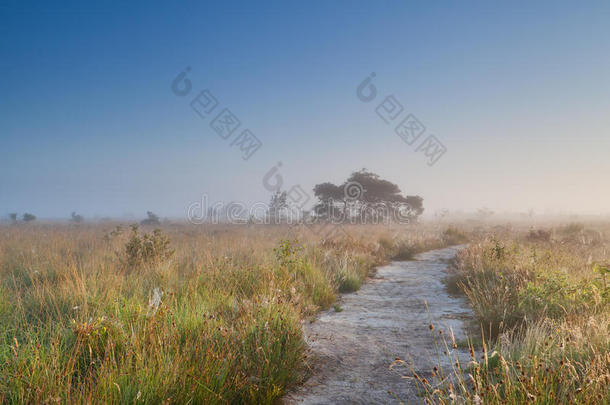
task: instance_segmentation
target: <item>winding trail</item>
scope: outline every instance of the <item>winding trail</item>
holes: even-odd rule
[[[418,396],[414,380],[402,377],[411,374],[406,366],[389,368],[397,357],[406,361],[421,375],[430,377],[432,369],[439,362],[435,346],[435,336],[441,329],[446,335],[452,330],[457,340],[465,339],[464,320],[471,316],[471,312],[464,299],[449,296],[442,282],[450,259],[455,256],[460,247],[451,247],[418,254],[414,261],[396,262],[379,268],[374,276],[357,292],[344,295],[339,303],[342,311],[338,312],[333,309],[321,313],[315,321],[305,325],[305,335],[311,351],[312,375],[306,383],[284,398],[284,404],[356,404],[419,403],[423,399]],[[443,355],[441,350],[441,366],[450,368],[451,358]],[[468,360],[468,353],[460,349],[456,353],[461,359]],[[430,318],[435,326],[434,331],[429,330]]]

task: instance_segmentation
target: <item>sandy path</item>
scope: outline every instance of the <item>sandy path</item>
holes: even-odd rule
[[[344,295],[339,303],[343,311],[338,313],[334,309],[321,313],[314,323],[308,323],[305,328],[306,337],[311,349],[310,362],[313,368],[313,376],[295,392],[285,397],[285,403],[323,404],[352,403],[379,404],[404,402],[408,404],[421,402],[413,381],[401,377],[408,373],[408,367],[389,369],[390,364],[397,358],[411,361],[416,371],[429,376],[437,358],[432,334],[444,329],[447,334],[450,327],[458,340],[465,338],[463,320],[468,318],[471,314],[465,300],[448,295],[441,281],[445,275],[448,261],[455,256],[458,248],[453,247],[427,252],[416,256],[416,260],[407,262],[396,262],[378,269],[376,275],[354,293]],[[434,333],[429,330],[430,316],[435,324]],[[461,358],[468,359],[468,353],[458,352]],[[444,355],[442,361],[447,364],[451,361]]]

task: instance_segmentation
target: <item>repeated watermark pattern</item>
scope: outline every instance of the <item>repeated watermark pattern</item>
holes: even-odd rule
[[[189,104],[191,108],[200,118],[205,120],[219,110],[209,124],[210,128],[222,139],[230,141],[230,147],[236,147],[241,153],[243,160],[249,160],[262,146],[262,141],[256,137],[250,129],[246,128],[239,129],[243,125],[240,119],[227,107],[217,110],[220,104],[218,100],[209,89],[203,89],[193,98]],[[192,68],[188,67],[172,80],[171,89],[174,94],[179,97],[185,97],[189,95],[193,89],[192,81],[187,77]]]
[[[375,112],[386,125],[392,125],[396,134],[409,146],[415,146],[415,152],[421,152],[428,159],[427,163],[430,167],[438,162],[443,155],[447,152],[447,148],[443,145],[437,137],[433,135],[428,135],[419,143],[427,129],[414,114],[409,113],[401,119],[400,118],[405,110],[404,106],[400,103],[394,95],[388,95],[381,101],[375,109]],[[357,99],[365,103],[373,102],[377,97],[377,87],[373,84],[373,80],[377,75],[373,72],[362,81],[358,86],[356,90]]]
[[[281,192],[284,185],[284,179],[280,172],[280,168],[283,166],[282,162],[279,162],[271,168],[262,178],[262,184],[265,190],[273,194]],[[287,191],[286,196],[287,204],[293,208],[299,210],[304,210],[306,206],[310,201],[311,197],[303,188],[300,184],[295,184]]]
[[[307,228],[312,232],[326,239],[345,233],[341,225],[366,223],[371,224],[409,223],[411,207],[407,204],[392,207],[382,204],[370,204],[362,203],[362,198],[366,191],[359,182],[350,182],[345,185],[343,199],[338,201],[327,201],[316,206],[327,215],[323,220],[305,209],[313,198],[299,183],[285,188],[284,176],[280,172],[283,162],[278,162],[267,171],[262,179],[263,188],[273,196],[281,196],[281,207],[272,206],[272,203],[258,202],[249,205],[233,201],[228,203],[218,202],[210,204],[207,195],[203,195],[200,201],[193,202],[187,208],[187,221],[193,224],[217,223],[242,224],[285,224]],[[249,128],[242,128],[242,121],[227,107],[222,107],[216,96],[207,88],[200,91],[191,99],[189,106],[197,116],[203,120],[210,118],[209,126],[220,138],[229,142],[229,146],[238,148],[242,155],[242,159],[247,161],[262,147],[262,143]],[[407,144],[413,145],[425,131],[425,127],[410,113],[396,126],[396,131]],[[387,124],[395,122],[405,109],[394,96],[388,96],[374,111]],[[188,75],[192,68],[187,67],[175,77],[171,84],[171,90],[177,97],[188,97],[193,91],[193,85]],[[370,102],[376,98],[377,90],[371,82],[373,74],[358,87],[358,98],[364,102]],[[428,164],[434,164],[440,158],[428,138],[416,148],[434,161]],[[344,209],[347,203],[354,206],[348,210]],[[344,208],[338,209],[341,204]]]
[[[286,204],[290,212],[297,215],[290,215],[296,220],[288,222],[283,222],[296,226],[303,226],[311,232],[325,239],[329,239],[335,237],[342,232],[341,223],[334,223],[326,221],[317,221],[308,213],[304,213],[305,208],[312,198],[303,188],[300,184],[295,184],[286,192]],[[263,176],[262,183],[265,190],[273,194],[280,193],[284,185],[284,179],[280,171],[283,162],[278,162]]]
[[[187,220],[193,224],[271,224],[278,225],[282,224],[293,225],[333,225],[338,226],[346,224],[405,224],[410,223],[410,217],[403,214],[402,210],[382,204],[360,204],[356,210],[345,210],[337,207],[346,200],[338,201],[329,200],[325,202],[325,212],[329,212],[328,219],[322,223],[314,216],[304,215],[302,209],[295,205],[287,204],[278,208],[267,202],[257,202],[253,204],[248,204],[236,201],[211,203],[207,195],[202,195],[201,200],[189,204],[187,211]],[[411,209],[405,202],[403,209]]]
[[[230,147],[238,147],[244,160],[248,160],[262,147],[262,143],[251,130],[246,128],[240,131],[237,130],[241,125],[241,120],[228,108],[223,108],[211,121],[209,125],[221,139],[230,140]],[[216,96],[208,89],[203,89],[193,98],[189,104],[192,110],[202,119],[210,117],[220,104]],[[301,185],[297,184],[289,188],[286,196],[287,202],[290,206],[292,213],[303,210],[311,200],[311,196],[305,191]],[[279,162],[266,173],[262,180],[264,189],[272,194],[280,192],[284,185],[283,176],[278,172],[283,163]],[[188,74],[192,68],[187,67],[175,77],[171,84],[171,90],[176,96],[185,97],[189,95],[194,88]],[[229,206],[229,222],[236,222],[243,221],[243,213],[247,210],[243,204],[234,203]],[[196,215],[193,210],[201,209],[206,198],[202,198],[202,202],[194,202],[187,209],[187,219],[193,223],[201,222],[205,218],[200,214]],[[260,206],[265,204],[261,203],[251,207],[257,214],[269,208]],[[252,215],[256,218],[260,218],[260,215]],[[216,215],[216,220],[221,219]],[[294,214],[290,218],[296,218]],[[239,132],[238,136],[233,135]]]
[[[241,223],[251,220],[269,219],[267,214],[270,207],[265,203],[257,203],[247,208],[244,204],[236,203],[223,204],[207,207],[207,196],[203,196],[200,202],[193,202],[187,208],[187,218],[190,223],[218,222]],[[246,128],[239,131],[242,122],[230,109],[225,107],[211,120],[209,126],[220,138],[229,141],[231,147],[237,147],[242,152],[242,160],[248,160],[262,147],[262,143],[250,129]],[[290,212],[288,216],[293,223],[302,223],[302,212],[311,200],[311,196],[298,184],[294,184],[286,194],[286,201]],[[220,105],[217,97],[208,89],[202,89],[189,103],[191,109],[202,119],[208,119]],[[264,189],[272,194],[278,193],[283,190],[284,182],[283,176],[278,172],[283,163],[279,162],[264,175],[262,181]],[[171,83],[171,90],[177,97],[185,97],[192,93],[193,87],[192,81],[187,77],[192,68],[188,67],[178,74]],[[224,218],[219,215],[222,211]]]

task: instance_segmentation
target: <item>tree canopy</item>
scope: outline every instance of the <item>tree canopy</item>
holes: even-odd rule
[[[365,222],[376,220],[403,222],[414,220],[423,213],[423,198],[417,195],[403,196],[399,187],[395,184],[382,178],[378,175],[363,169],[352,173],[344,183],[340,185],[327,182],[316,185],[313,190],[319,201],[314,208],[314,212],[318,218],[334,220],[340,218],[354,222]]]
[[[22,217],[24,222],[30,222],[36,220],[36,216],[32,214],[28,213],[24,213]]]

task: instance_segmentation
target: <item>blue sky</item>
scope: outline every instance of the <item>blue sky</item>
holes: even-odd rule
[[[326,181],[342,182],[351,171],[365,167],[399,184],[405,193],[422,195],[428,212],[443,208],[470,210],[485,206],[498,210],[608,213],[609,209],[610,137],[610,2],[454,2],[362,1],[194,2],[169,5],[161,2],[39,3],[9,1],[0,5],[0,213],[29,211],[48,218],[66,217],[74,210],[88,216],[144,215],[146,209],[171,217],[183,217],[187,206],[207,194],[211,200],[268,201],[269,193],[262,185],[262,177],[279,161],[286,188],[298,184],[309,192],[315,183]],[[264,144],[248,161],[208,126],[213,116],[203,120],[188,106],[191,98],[207,87],[224,107],[229,108]],[[374,112],[386,95],[392,95],[447,147],[447,152],[433,167],[428,166],[424,155],[402,141]],[[373,103],[362,103],[356,96],[356,86],[373,71],[379,95]],[[170,89],[173,79],[189,65],[193,93],[179,98]]]

